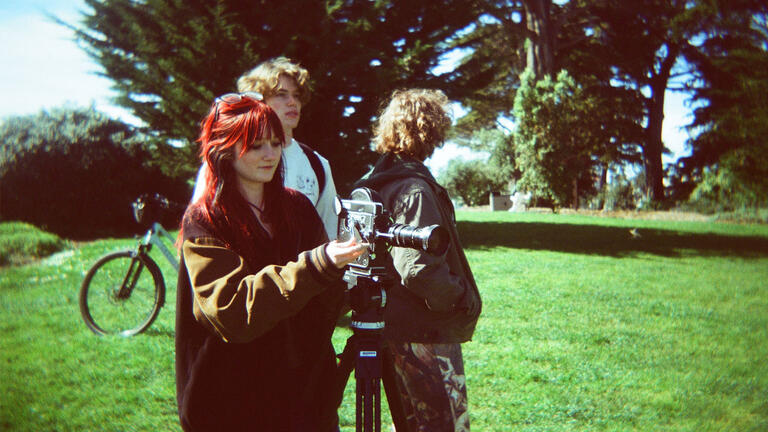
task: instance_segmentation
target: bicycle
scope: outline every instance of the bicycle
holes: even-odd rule
[[[79,293],[79,303],[81,315],[87,327],[97,335],[117,335],[128,337],[141,333],[151,326],[165,302],[165,282],[159,266],[149,254],[153,247],[157,248],[178,273],[179,261],[175,254],[163,243],[162,238],[172,243],[174,239],[156,220],[161,213],[178,206],[159,194],[145,194],[136,199],[132,204],[134,217],[139,224],[150,223],[149,228],[133,250],[126,250],[109,253],[99,258],[86,274]]]

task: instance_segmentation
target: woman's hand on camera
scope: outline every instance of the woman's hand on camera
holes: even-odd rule
[[[356,239],[352,238],[344,242],[339,242],[338,240],[334,240],[327,244],[326,249],[326,253],[330,259],[337,268],[341,268],[353,261],[367,250],[369,244],[365,243],[359,243]]]

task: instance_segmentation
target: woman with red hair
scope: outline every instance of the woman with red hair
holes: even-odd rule
[[[365,244],[329,242],[323,224],[309,200],[299,192],[283,187],[281,156],[284,135],[278,115],[255,94],[233,93],[217,98],[201,125],[201,158],[211,171],[202,198],[190,204],[184,216],[181,234],[181,267],[177,289],[176,356],[177,396],[180,420],[184,431],[334,431],[338,426],[334,404],[322,393],[333,384],[336,364],[331,338],[343,299],[342,268],[365,250]]]

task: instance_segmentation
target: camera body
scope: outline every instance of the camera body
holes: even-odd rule
[[[375,191],[367,188],[358,188],[352,192],[349,200],[336,200],[336,211],[339,218],[338,231],[338,239],[342,242],[354,237],[359,242],[369,244],[368,251],[349,264],[350,269],[363,273],[369,273],[371,268],[384,266],[382,260],[392,246],[413,248],[437,255],[445,253],[450,242],[447,230],[439,225],[433,225],[425,227],[414,227],[393,222],[389,213],[385,210],[380,197]]]

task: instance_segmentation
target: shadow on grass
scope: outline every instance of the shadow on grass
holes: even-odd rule
[[[459,221],[458,228],[463,246],[467,249],[486,249],[500,246],[509,248],[539,250],[619,257],[632,256],[643,252],[668,257],[690,256],[691,254],[705,256],[734,256],[746,258],[759,258],[768,256],[768,238],[689,233],[672,230],[641,228],[638,236],[634,236],[627,227],[611,227],[607,226],[525,222],[477,222]]]

